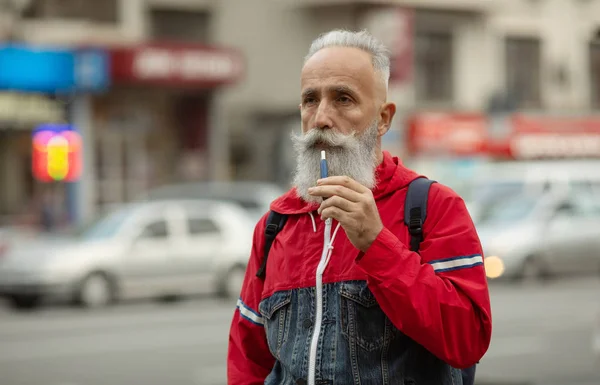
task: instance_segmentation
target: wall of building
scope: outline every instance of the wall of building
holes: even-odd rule
[[[386,2],[363,2],[359,5],[352,1],[270,0],[241,1],[237,0],[118,0],[118,19],[113,23],[97,23],[80,20],[29,20],[20,25],[23,36],[32,42],[57,44],[92,43],[110,45],[140,42],[151,38],[150,9],[167,9],[208,13],[209,28],[207,43],[234,47],[244,52],[246,63],[245,79],[240,83],[214,92],[211,107],[210,163],[213,168],[211,175],[216,179],[227,179],[234,175],[248,177],[269,178],[269,158],[282,137],[278,127],[287,132],[294,126],[299,100],[299,78],[303,59],[312,40],[321,33],[334,28],[359,29],[365,10]],[[590,96],[589,43],[600,27],[600,1],[526,0],[481,1],[463,0],[450,3],[438,0],[390,0],[388,4],[415,7],[421,15],[418,28],[440,28],[437,21],[440,15],[449,17],[448,27],[453,37],[452,68],[453,97],[439,104],[416,99],[414,85],[392,90],[390,95],[400,106],[403,114],[415,109],[443,109],[481,111],[487,108],[492,94],[506,92],[506,37],[536,37],[541,41],[541,108],[536,108],[536,113],[590,113]],[[226,166],[232,157],[230,151],[241,143],[253,156],[241,173]],[[435,11],[436,18],[429,19],[425,11]]]
[[[298,81],[303,57],[312,39],[320,33],[333,28],[357,28],[358,8],[338,0],[332,5],[322,5],[328,2],[255,0],[242,2],[234,0],[171,1],[159,0],[119,0],[119,16],[117,24],[93,23],[86,21],[46,20],[21,23],[21,28],[26,39],[42,43],[102,42],[110,45],[144,40],[149,37],[148,12],[150,8],[204,11],[211,13],[210,42],[240,48],[246,54],[247,68],[245,81],[223,92],[219,101],[230,118],[233,131],[244,128],[247,114],[256,111],[288,112],[298,101]],[[483,108],[490,93],[504,86],[504,37],[509,36],[535,36],[542,40],[542,94],[544,107],[551,110],[585,111],[590,105],[588,44],[591,38],[600,26],[600,1],[529,0],[477,1],[460,1],[444,7],[445,1],[407,1],[389,3],[405,4],[423,9],[472,12],[473,16],[454,25],[455,50],[454,83],[461,86],[456,87],[451,107],[470,110]],[[557,84],[555,73],[559,67],[564,68],[567,80],[565,84]]]

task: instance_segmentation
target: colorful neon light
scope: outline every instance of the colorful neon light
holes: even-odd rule
[[[33,133],[32,170],[34,177],[43,182],[61,181],[66,182],[76,181],[79,177],[81,172],[81,156],[82,144],[80,135],[70,125],[49,124],[38,127]]]

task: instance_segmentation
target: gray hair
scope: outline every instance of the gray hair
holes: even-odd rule
[[[390,61],[388,49],[379,41],[365,30],[358,32],[337,29],[323,34],[313,41],[310,47],[309,51],[304,60],[304,63],[316,53],[322,49],[330,47],[346,47],[357,48],[369,53],[372,57],[372,63],[375,69],[381,76],[384,83],[387,89],[390,75]]]

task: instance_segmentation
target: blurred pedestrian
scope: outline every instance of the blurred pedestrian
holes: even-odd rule
[[[40,201],[39,209],[40,219],[40,226],[42,231],[47,232],[51,232],[55,229],[56,223],[56,215],[53,198],[51,194],[46,192],[42,194]]]
[[[408,184],[421,176],[404,167],[398,158],[381,149],[381,138],[389,129],[397,107],[386,99],[390,65],[386,49],[368,33],[335,30],[321,36],[312,43],[301,73],[301,133],[292,137],[298,157],[293,189],[272,203],[271,210],[278,213],[279,223],[266,223],[273,215],[266,213],[256,226],[251,254],[241,294],[231,327],[228,356],[228,384],[432,384],[462,384],[460,369],[471,368],[487,351],[491,335],[491,311],[480,242],[463,200],[449,188],[439,183],[430,185],[420,253],[411,250],[411,235],[405,223],[404,206]],[[323,149],[328,163],[329,177],[320,180],[320,162]],[[327,221],[332,221],[333,233],[328,235]],[[273,240],[273,231],[280,233]]]

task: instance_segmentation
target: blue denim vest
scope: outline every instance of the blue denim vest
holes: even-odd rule
[[[316,358],[316,384],[409,385],[462,385],[461,371],[453,368],[436,357],[397,329],[383,312],[364,281],[349,281],[323,285],[323,318]],[[265,320],[265,328],[270,352],[276,359],[275,366],[264,382],[268,385],[307,384],[310,344],[314,326],[315,312],[315,287],[276,292],[260,302],[259,309]]]

